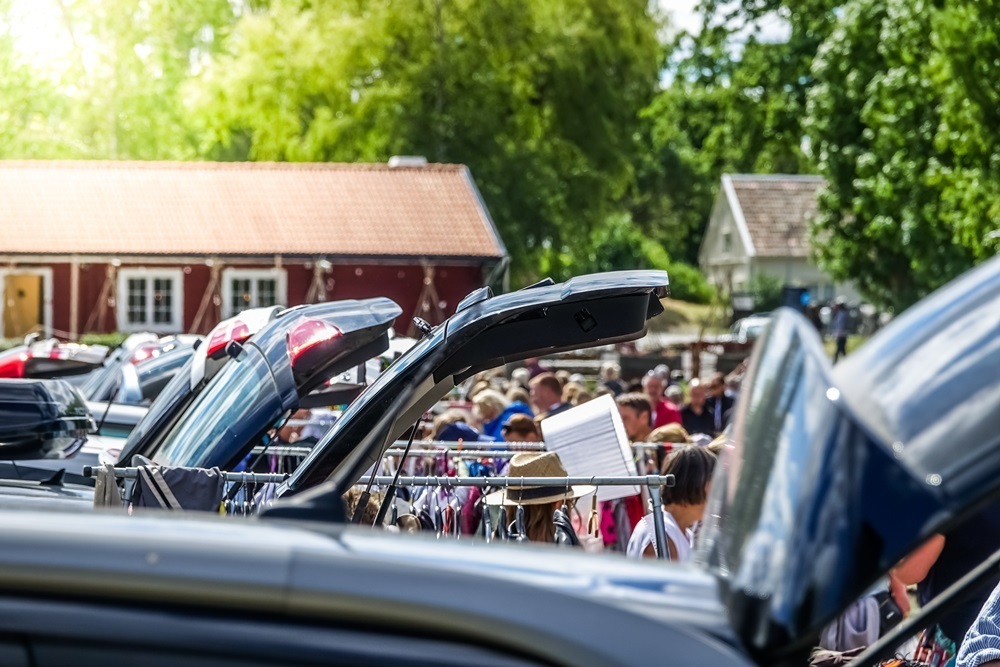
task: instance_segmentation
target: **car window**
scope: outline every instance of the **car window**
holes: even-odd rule
[[[194,351],[186,348],[183,352],[179,351],[142,364],[138,368],[138,378],[142,399],[144,401],[152,402],[167,385]]]
[[[181,420],[177,422],[165,437],[161,449],[152,456],[153,460],[164,465],[205,466],[220,465],[230,461],[253,435],[266,429],[281,412],[281,405],[276,386],[265,358],[255,346],[247,346],[242,356],[227,365],[198,397]]]

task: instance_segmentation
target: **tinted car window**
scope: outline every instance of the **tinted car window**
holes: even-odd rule
[[[141,364],[137,367],[139,384],[143,401],[153,401],[167,385],[193,353],[193,348],[186,348],[182,350],[178,350]]]
[[[262,415],[274,415],[282,412],[277,389],[266,361],[260,351],[254,346],[246,346],[244,355],[230,363],[221,371],[164,438],[162,448],[152,457],[156,462],[165,465],[204,466],[224,465],[231,462],[241,447],[257,433],[267,428],[269,423],[261,423]]]

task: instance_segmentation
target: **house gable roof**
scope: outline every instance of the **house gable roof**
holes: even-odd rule
[[[0,254],[217,255],[381,256],[427,258],[501,258],[507,253],[466,166],[435,164],[410,167],[390,167],[384,164],[61,161],[0,161]]]
[[[821,176],[798,175],[770,175],[726,174],[723,178],[723,191],[733,212],[734,218],[751,256],[770,257],[808,257],[809,253],[808,226],[817,211],[817,199],[819,192],[825,185],[825,181]]]

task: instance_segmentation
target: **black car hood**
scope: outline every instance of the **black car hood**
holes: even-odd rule
[[[385,449],[451,388],[474,373],[528,357],[631,340],[645,335],[647,320],[663,311],[659,299],[667,294],[668,276],[662,271],[623,271],[577,277],[559,285],[548,282],[514,292],[493,297],[478,291],[465,300],[456,313],[398,359],[346,411],[279,492],[286,496],[320,484],[336,472],[337,487],[344,490],[354,484],[367,469],[382,457]],[[394,421],[385,438],[369,439],[362,451],[356,451],[391,407]],[[405,392],[405,405],[397,405],[397,400]]]
[[[734,629],[761,664],[789,664],[802,660],[822,629],[913,548],[935,532],[943,532],[1000,493],[1000,285],[1000,260],[993,260],[908,311],[833,370],[810,323],[793,311],[778,311],[753,352],[738,404],[730,447],[723,453],[713,483],[696,556],[719,576]]]

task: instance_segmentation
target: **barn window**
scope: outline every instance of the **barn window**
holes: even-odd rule
[[[223,273],[223,298],[224,308],[223,317],[231,317],[246,309],[286,304],[286,275],[283,269],[254,270],[240,269],[225,269]]]
[[[118,280],[118,328],[123,331],[134,331],[145,330],[168,333],[181,331],[183,327],[182,316],[182,297],[183,273],[179,270],[163,270],[133,269],[119,269]]]

